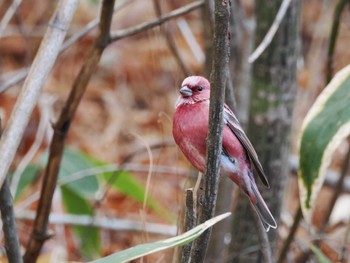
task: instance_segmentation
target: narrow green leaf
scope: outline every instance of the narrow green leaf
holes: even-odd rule
[[[66,148],[63,155],[59,173],[59,181],[74,173],[79,171],[88,169],[94,167],[95,165],[86,155],[78,151],[72,149]],[[69,183],[69,187],[79,193],[89,197],[94,194],[98,189],[98,181],[96,176],[91,176]],[[45,168],[47,161],[48,155],[47,151],[41,159],[42,164]]]
[[[134,199],[142,203],[144,201],[145,193],[145,187],[138,182],[132,174],[124,170],[120,170],[115,172],[109,173],[103,173],[103,177],[113,188],[122,193],[133,198]],[[148,196],[146,203],[147,206],[152,209],[160,215],[169,220],[173,222],[176,217],[173,216],[154,199],[150,196]]]
[[[175,237],[164,240],[151,243],[143,244],[121,251],[100,259],[91,262],[98,263],[116,263],[114,262],[122,263],[137,259],[143,256],[163,250],[177,246],[181,246],[186,244],[192,241],[202,234],[207,229],[223,219],[228,217],[231,213],[226,213],[213,218],[194,228],[185,233]]]
[[[338,72],[330,83],[319,96],[308,113],[303,123],[299,146],[299,158],[300,162],[299,169],[299,180],[301,203],[304,216],[307,221],[310,222],[313,207],[320,189],[323,183],[326,171],[331,161],[334,152],[344,138],[346,138],[350,133],[350,65]]]
[[[79,237],[78,241],[81,247],[82,255],[87,258],[94,258],[100,254],[100,241],[99,230],[95,227],[78,226],[74,226],[73,230],[78,237]],[[78,195],[80,194],[68,186],[62,186],[61,189],[63,202],[67,212],[71,214],[80,215],[93,215],[93,208],[84,196]]]
[[[127,171],[123,170],[119,170],[111,172],[105,172],[100,174],[104,180],[116,190],[128,196],[141,203],[143,203],[146,191],[144,186],[134,177],[134,175]],[[172,223],[176,221],[176,216],[173,215],[151,196],[147,196],[146,206],[154,211],[165,219]],[[88,155],[89,160],[94,163],[95,166],[107,166],[108,164],[92,157]]]
[[[312,244],[310,242],[309,247],[313,252],[316,256],[318,260],[319,263],[331,263],[331,260],[318,248]]]
[[[29,164],[24,170],[20,177],[20,179],[18,183],[17,190],[15,195],[15,199],[17,199],[22,194],[24,190],[27,186],[35,181],[38,176],[42,166],[34,164]]]

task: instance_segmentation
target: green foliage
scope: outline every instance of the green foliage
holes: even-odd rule
[[[103,178],[115,189],[126,195],[131,197],[137,201],[144,202],[145,193],[145,189],[129,172],[122,170],[103,174]],[[151,197],[148,195],[146,202],[147,207],[151,208],[161,216],[168,220],[168,221],[173,222],[175,217],[169,214],[170,213]]]
[[[223,219],[228,217],[231,213],[226,213],[215,217],[192,229],[185,233],[175,237],[151,243],[142,244],[113,254],[103,258],[93,261],[95,263],[114,263],[116,262],[121,263],[128,262],[147,255],[163,250],[177,246],[181,246],[186,244],[192,241],[198,237],[207,229]]]
[[[87,155],[72,149],[66,148],[63,155],[59,172],[58,179],[60,181],[64,180],[68,177],[77,172],[89,169],[95,166],[93,162],[91,162]],[[82,179],[70,182],[67,186],[73,190],[87,197],[91,197],[97,191],[99,186],[98,181],[96,176],[87,176]],[[48,155],[46,152],[41,159],[42,168],[46,166]]]
[[[65,208],[68,213],[78,215],[88,215],[93,216],[93,208],[90,201],[94,196],[100,186],[99,178],[103,180],[116,190],[137,201],[143,203],[145,195],[145,187],[129,172],[122,170],[92,174],[90,173],[75,179],[70,176],[80,172],[98,168],[99,167],[110,165],[73,149],[66,148],[63,155],[59,172],[58,181],[62,194],[62,201]],[[77,236],[81,246],[83,256],[87,258],[93,258],[100,253],[100,238],[98,228],[89,227],[73,226],[73,231]],[[48,152],[43,154],[39,165],[29,165],[24,171],[20,179],[17,192],[16,197],[22,193],[24,188],[36,179],[40,171],[46,166],[48,157]],[[146,202],[146,206],[172,222],[174,217],[154,199],[149,196]]]
[[[74,226],[73,230],[78,237],[79,237],[78,241],[80,245],[83,256],[87,258],[94,258],[100,254],[100,240],[99,231],[96,227],[78,226]],[[63,202],[67,212],[71,214],[80,215],[93,215],[93,208],[89,202],[79,192],[67,186],[62,186],[61,189]]]
[[[301,203],[305,219],[310,222],[312,209],[313,209],[318,193],[323,183],[326,171],[331,161],[334,152],[343,139],[347,137],[350,133],[350,65],[340,71],[318,97],[305,118],[302,129],[299,147],[299,158],[300,162],[299,169],[299,180]]]
[[[29,164],[24,170],[20,177],[15,195],[15,199],[17,199],[23,193],[24,189],[36,180],[40,172],[41,168],[41,166],[36,164]]]
[[[319,263],[331,263],[331,259],[330,261],[327,256],[318,248],[312,244],[310,242],[309,246],[312,251],[316,256],[318,260]]]

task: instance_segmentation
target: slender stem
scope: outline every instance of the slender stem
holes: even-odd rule
[[[252,211],[252,213],[256,229],[262,255],[263,259],[263,262],[268,263],[272,263],[272,257],[271,248],[269,240],[267,233],[265,229],[261,223],[260,219],[258,215],[255,211],[253,205],[250,203]]]
[[[192,188],[188,188],[186,192],[186,205],[185,222],[185,226],[184,231],[188,231],[196,226],[196,217],[194,192]],[[191,242],[183,246],[182,251],[181,263],[186,263],[190,262],[190,254],[193,242]]]
[[[161,28],[161,32],[164,36],[166,40],[169,49],[173,55],[178,65],[181,69],[185,77],[191,75],[190,70],[189,70],[181,57],[179,50],[176,45],[173,35],[169,29],[168,27],[164,26]],[[159,0],[153,0],[155,11],[158,18],[162,18],[162,12],[160,2]]]
[[[20,250],[20,245],[16,225],[13,207],[12,198],[9,185],[8,178],[6,178],[0,191],[0,205],[1,217],[3,224],[3,228],[5,243],[5,247],[7,255],[8,260],[12,263],[19,263],[23,262]]]
[[[323,217],[321,225],[320,230],[323,231],[327,225],[328,222],[336,202],[340,194],[342,194],[343,190],[343,186],[347,171],[348,171],[350,164],[350,148],[349,148],[343,164],[342,167],[341,173],[337,183],[334,189],[333,188],[333,193],[327,206],[328,206],[326,210],[325,214]]]
[[[10,263],[23,263],[22,258],[20,250],[20,245],[16,225],[12,198],[9,185],[8,178],[6,178],[0,191],[0,207],[1,217],[3,225],[3,229],[5,244],[5,248],[7,255],[7,257]],[[2,131],[1,122],[1,118],[0,120],[0,138]]]
[[[229,29],[230,7],[230,2],[225,0],[216,0],[215,5],[214,46],[213,44],[214,51],[211,78],[211,90],[209,116],[209,124],[207,144],[207,149],[206,172],[204,175],[204,200],[202,208],[199,213],[199,219],[197,223],[202,223],[214,216],[218,192],[220,165],[220,158],[222,150],[223,109],[225,94],[225,89],[227,78],[227,69],[229,57]],[[191,262],[204,262],[211,231],[210,229],[194,241],[191,252]]]
[[[203,5],[204,1],[200,0],[186,5],[173,11],[166,15],[158,19],[153,20],[149,22],[145,22],[133,27],[126,29],[119,30],[111,33],[111,37],[110,42],[116,41],[123,38],[128,37],[153,28],[162,24],[174,18],[181,16],[198,8]]]
[[[78,5],[78,1],[66,0],[61,0],[58,4],[56,11],[52,18],[48,29],[42,41],[29,73],[24,83],[11,115],[0,142],[0,187],[5,179],[18,147],[28,123],[32,112],[41,94],[42,87],[52,68],[56,59],[72,18]]]
[[[283,246],[280,253],[278,258],[277,263],[281,263],[284,262],[285,259],[290,246],[294,238],[300,222],[302,218],[302,210],[300,204],[294,217],[293,224],[286,239],[283,244]]]
[[[281,23],[287,12],[289,5],[292,0],[283,0],[283,1],[280,7],[273,23],[265,36],[263,40],[252,54],[249,56],[248,61],[249,63],[253,63],[254,61],[260,57],[260,56],[266,49],[272,41]]]
[[[347,3],[348,4],[349,4],[349,0],[339,0],[338,4],[337,4],[333,18],[333,22],[330,36],[329,40],[329,44],[327,56],[327,60],[326,79],[326,83],[329,83],[333,76],[333,60],[336,43],[338,34],[341,15]]]
[[[113,12],[114,0],[104,0],[102,6],[99,25],[100,33],[94,44],[77,77],[64,107],[56,124],[54,124],[54,135],[50,147],[48,164],[46,168],[36,217],[34,223],[33,229],[24,258],[25,263],[35,262],[45,241],[51,236],[48,233],[48,219],[51,207],[52,200],[57,181],[60,164],[62,158],[65,138],[74,115],[84,93],[91,76],[97,67],[99,61],[103,51],[109,42],[109,36],[110,28]]]

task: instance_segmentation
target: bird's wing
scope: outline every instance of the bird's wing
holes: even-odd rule
[[[224,110],[224,121],[225,123],[235,135],[237,138],[241,143],[245,149],[259,176],[264,185],[269,188],[270,187],[266,176],[264,172],[261,164],[259,160],[256,152],[254,148],[245,133],[242,129],[237,118],[229,108],[226,104]]]

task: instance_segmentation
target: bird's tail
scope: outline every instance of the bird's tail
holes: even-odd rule
[[[257,188],[256,184],[253,182],[251,186],[256,199],[256,202],[252,202],[253,205],[263,225],[266,230],[266,232],[268,232],[270,228],[276,229],[277,225],[275,220],[265,202],[258,189]]]

